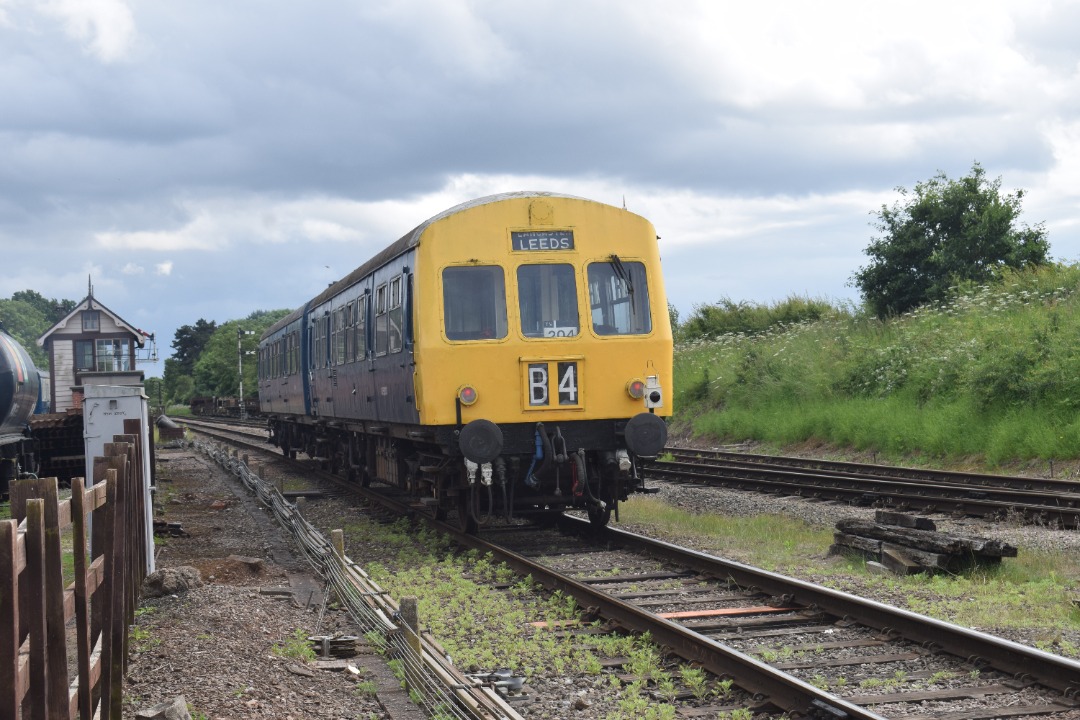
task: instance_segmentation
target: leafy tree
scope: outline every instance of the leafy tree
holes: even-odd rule
[[[950,180],[942,171],[928,181],[917,183],[911,196],[904,187],[896,189],[906,199],[891,206],[883,205],[873,226],[882,233],[865,250],[871,261],[852,276],[868,307],[880,317],[903,313],[929,301],[940,301],[948,295],[949,288],[965,280],[983,282],[993,279],[1005,268],[1022,268],[1046,263],[1049,246],[1044,225],[1016,227],[1016,220],[1021,211],[1022,190],[1002,195],[1000,178],[989,181],[984,170],[976,161],[968,175],[958,180]]]
[[[219,326],[210,337],[194,365],[195,395],[233,396],[239,393],[239,352],[243,352],[244,390],[245,397],[257,394],[256,370],[257,359],[254,353],[257,347],[259,335],[292,310],[284,309],[272,311],[256,311],[243,320],[227,322]],[[238,348],[238,331],[245,331]]]
[[[49,322],[49,328],[65,317],[76,307],[76,302],[72,300],[64,300],[48,299],[33,290],[25,290],[13,293],[11,300],[23,301],[39,310]]]
[[[48,360],[42,348],[37,346],[36,341],[53,323],[49,321],[48,317],[35,305],[24,300],[19,300],[14,299],[0,299],[0,323],[5,331],[18,341],[27,351],[36,367],[43,370],[48,370]]]
[[[184,372],[179,362],[173,358],[167,358],[164,363],[163,379],[165,400],[165,405],[180,404],[188,404],[195,393],[194,381],[190,372]]]
[[[164,383],[162,378],[154,377],[145,378],[144,387],[146,396],[147,394],[149,404],[155,411],[159,408],[164,411]]]
[[[200,319],[193,325],[185,325],[177,329],[171,346],[174,350],[173,357],[178,364],[178,371],[189,375],[193,372],[195,363],[206,344],[217,328],[216,322]]]

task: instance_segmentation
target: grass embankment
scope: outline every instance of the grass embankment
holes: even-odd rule
[[[837,308],[816,320],[777,325],[758,333],[730,333],[678,343],[675,357],[676,421],[691,428],[694,434],[730,441],[757,440],[777,445],[816,442],[880,453],[896,461],[920,455],[933,460],[971,458],[989,468],[1014,460],[1080,458],[1080,265],[1060,265],[1007,275],[1000,284],[959,289],[953,301],[937,307],[925,307],[898,318],[882,321],[850,308]]]

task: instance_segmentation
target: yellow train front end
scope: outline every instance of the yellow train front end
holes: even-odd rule
[[[647,220],[623,209],[579,198],[539,193],[514,193],[471,203],[430,221],[418,240],[412,293],[413,301],[416,402],[422,426],[435,428],[442,446],[461,451],[463,471],[442,475],[436,492],[459,498],[459,509],[472,526],[493,515],[534,514],[581,506],[601,525],[627,493],[642,487],[640,463],[657,455],[666,443],[665,418],[671,414],[672,339],[655,230]]]

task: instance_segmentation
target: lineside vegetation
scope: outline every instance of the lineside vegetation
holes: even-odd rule
[[[876,452],[896,460],[915,455],[954,459],[975,458],[990,467],[1012,460],[1080,458],[1080,264],[1052,264],[1024,270],[1005,270],[996,283],[955,285],[946,301],[922,306],[897,317],[881,319],[866,310],[834,304],[827,313],[794,322],[777,322],[762,330],[737,331],[687,338],[691,318],[680,330],[675,356],[676,420],[696,433],[723,441],[755,440],[782,445],[812,441]]]

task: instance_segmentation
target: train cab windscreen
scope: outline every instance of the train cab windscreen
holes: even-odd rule
[[[588,277],[591,318],[594,331],[599,335],[633,335],[650,333],[652,329],[648,290],[645,268],[642,262],[622,261],[615,254],[606,262],[591,263],[588,268]]]
[[[501,339],[507,336],[507,318],[505,294],[505,282],[502,268],[497,266],[457,266],[443,269],[443,302],[445,335],[450,340],[468,340]]]
[[[517,275],[520,315],[523,334],[527,337],[576,337],[579,332],[579,319],[574,267],[568,264],[531,264],[518,267]]]

